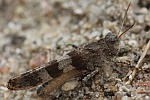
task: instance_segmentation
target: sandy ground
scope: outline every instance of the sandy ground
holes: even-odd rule
[[[0,0],[0,100],[35,100],[39,99],[36,94],[36,89],[34,88],[26,90],[14,91],[8,90],[5,85],[10,78],[14,76],[19,75],[24,72],[27,71],[47,62],[47,50],[50,49],[54,55],[50,55],[50,59],[54,59],[62,55],[75,47],[71,45],[79,46],[90,41],[96,40],[99,36],[101,37],[105,36],[108,31],[112,31],[112,32],[117,34],[120,28],[123,21],[124,14],[129,3],[129,0],[15,0]],[[110,83],[104,82],[100,75],[97,75],[90,79],[86,84],[81,81],[82,77],[78,77],[66,83],[74,87],[71,91],[71,89],[65,90],[61,85],[59,89],[54,90],[51,94],[51,98],[55,99],[64,100],[91,100],[89,99],[98,100],[112,100],[116,99],[121,100],[150,100],[150,49],[147,53],[144,59],[137,72],[135,77],[131,83],[125,86],[123,82],[126,82],[131,73],[134,69],[147,44],[150,39],[150,0],[132,0],[122,31],[123,31],[136,22],[133,28],[128,31],[121,39],[119,48],[121,48],[117,58],[122,61],[130,61],[132,64],[132,66],[123,66],[121,65],[116,67],[117,71],[110,74],[119,80],[114,83]],[[129,77],[130,80],[133,77]],[[50,97],[44,97],[46,98],[50,98]]]

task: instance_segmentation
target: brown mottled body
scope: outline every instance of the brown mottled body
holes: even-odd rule
[[[86,69],[89,67],[87,66],[98,67],[102,67],[107,64],[111,62],[112,62],[112,58],[116,56],[118,49],[117,49],[119,41],[119,40],[116,35],[112,34],[113,33],[108,33],[106,36],[106,37],[94,42],[92,42],[86,45],[85,46],[72,51],[67,54],[70,57],[64,57],[64,59],[58,61],[59,60],[54,60],[49,62],[38,68],[36,68],[20,75],[20,76],[10,79],[7,85],[8,88],[12,90],[26,89],[27,88],[33,87],[46,82],[53,78],[56,78],[62,74],[63,74],[63,69],[59,69],[59,62],[63,61],[64,60],[65,62],[64,66],[68,66],[71,65],[77,69]],[[68,61],[65,59],[70,59],[71,61],[66,62]]]
[[[8,89],[15,90],[25,89],[37,86],[38,85],[42,84],[49,81],[49,80],[57,78],[60,81],[64,73],[63,69],[67,66],[72,66],[73,68],[72,72],[74,69],[81,70],[86,70],[86,69],[90,70],[95,68],[96,67],[108,67],[108,69],[113,62],[112,59],[117,55],[119,42],[118,36],[112,33],[109,33],[105,36],[106,37],[99,40],[89,43],[86,45],[82,47],[76,49],[72,51],[65,55],[62,59],[56,60],[51,61],[38,68],[32,70],[24,73],[17,77],[15,77],[9,80],[7,84]],[[70,74],[72,76],[70,77],[67,73],[69,79],[73,77],[78,76],[77,74],[74,74],[74,76]],[[54,84],[57,85],[54,87],[57,87],[58,84],[59,86],[59,83]],[[53,89],[54,86],[52,86]],[[65,77],[67,78],[66,75]]]

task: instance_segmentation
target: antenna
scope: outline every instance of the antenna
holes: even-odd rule
[[[130,27],[125,30],[125,31],[118,35],[118,39],[119,38],[130,29],[135,25],[135,21]]]
[[[123,32],[120,34],[119,34],[122,29],[127,15],[127,13],[131,4],[131,1],[128,6],[124,15],[123,21],[119,31],[118,33],[119,35],[118,34],[118,38],[119,38],[126,32],[134,26],[135,22],[127,29]]]

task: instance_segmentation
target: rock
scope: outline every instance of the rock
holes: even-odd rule
[[[29,65],[31,68],[32,69],[36,68],[36,67],[40,66],[45,63],[46,63],[46,56],[41,54],[39,54],[37,55],[30,60]]]
[[[69,81],[63,84],[61,88],[63,91],[70,91],[75,89],[78,85],[78,81],[76,80],[72,80],[74,81]]]
[[[138,44],[136,40],[130,40],[129,39],[128,44],[133,47],[138,47]]]
[[[123,96],[122,99],[123,100],[132,100],[127,96]]]

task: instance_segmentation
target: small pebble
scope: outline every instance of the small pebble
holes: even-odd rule
[[[150,97],[149,96],[145,96],[145,100],[150,100]]]
[[[99,92],[95,92],[95,97],[99,98],[98,97],[100,96]]]
[[[100,35],[100,32],[96,31],[94,31],[89,35],[89,39],[91,39]]]
[[[137,15],[137,19],[138,23],[142,24],[143,22],[144,24],[144,16],[143,15],[139,15],[138,17]]]
[[[36,67],[40,66],[45,63],[46,63],[46,56],[41,54],[39,54],[37,55],[30,60],[29,65],[31,68],[32,69],[36,68]]]
[[[129,100],[131,99],[127,96],[124,96],[123,95],[122,100]]]
[[[123,46],[121,46],[119,50],[119,54],[121,54],[131,51],[131,47],[127,45]]]
[[[145,14],[149,13],[149,10],[145,7],[144,7],[140,9],[140,13]]]
[[[74,13],[78,15],[83,15],[84,14],[83,10],[78,8],[79,9],[75,9]]]
[[[23,51],[19,48],[16,48],[15,50],[17,54],[21,54],[22,52]]]
[[[106,29],[104,29],[102,35],[103,33],[104,38],[109,32],[112,32],[110,30]]]
[[[131,58],[127,56],[123,56],[121,57],[117,57],[116,59],[120,61],[130,61]]]
[[[108,88],[110,86],[108,84],[104,84],[104,88]]]
[[[150,68],[150,64],[142,66],[142,69],[146,69]]]
[[[128,44],[133,47],[138,47],[138,44],[136,40],[130,40],[129,39]]]
[[[128,92],[130,91],[126,86],[122,86],[123,91]]]
[[[129,80],[132,80],[133,79],[132,75],[129,75]]]
[[[139,78],[143,78],[143,74],[139,74],[139,76],[138,74]]]
[[[63,84],[61,88],[63,91],[70,91],[75,89],[78,85],[78,81],[74,80],[75,81],[69,81]]]

